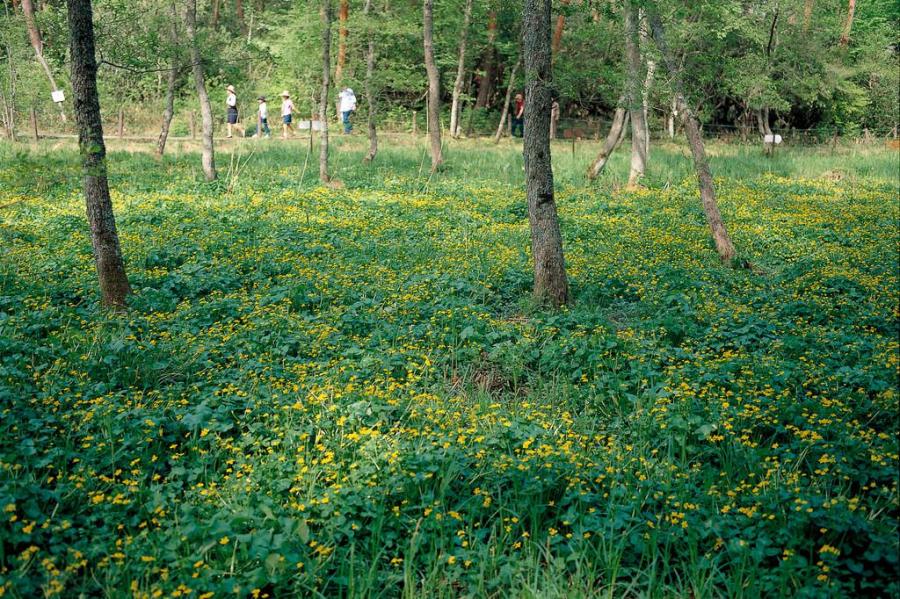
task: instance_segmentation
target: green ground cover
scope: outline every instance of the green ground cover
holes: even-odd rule
[[[0,596],[37,596],[469,596],[898,596],[898,582],[898,213],[896,152],[817,148],[786,151],[769,161],[756,148],[713,146],[722,211],[739,251],[757,270],[726,269],[716,261],[685,153],[672,145],[653,153],[651,188],[632,192],[617,189],[628,168],[618,155],[600,184],[588,188],[581,177],[592,147],[556,146],[558,201],[575,304],[556,314],[530,304],[529,242],[520,157],[512,145],[450,147],[448,170],[429,180],[421,146],[384,151],[375,166],[361,166],[362,142],[340,139],[333,166],[344,187],[328,189],[300,179],[305,147],[275,143],[220,152],[221,183],[199,183],[197,157],[187,152],[158,162],[145,154],[111,154],[115,210],[134,297],[127,315],[100,314],[75,152],[46,146],[25,154],[0,146]]]

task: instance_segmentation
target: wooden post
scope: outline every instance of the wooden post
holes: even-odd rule
[[[418,133],[417,116],[417,111],[413,110],[412,113],[412,131],[413,135],[417,135]]]
[[[117,134],[118,138],[122,138],[124,134],[124,109],[120,107],[118,115],[118,123]]]
[[[33,136],[35,141],[39,141],[39,136],[37,120],[36,110],[32,107],[30,111],[30,119]]]
[[[195,111],[190,111],[190,136],[192,140],[196,140],[196,115]]]

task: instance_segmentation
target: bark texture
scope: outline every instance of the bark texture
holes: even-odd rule
[[[328,121],[327,113],[330,91],[331,49],[331,33],[333,17],[331,0],[322,0],[321,14],[322,26],[322,83],[319,106],[319,119],[322,127],[320,135],[319,178],[322,183],[328,183],[330,179],[328,164],[329,156]]]
[[[193,74],[201,112],[202,146],[201,161],[205,178],[209,181],[216,180],[217,176],[214,153],[214,128],[212,110],[205,82],[205,75],[200,52],[196,37],[196,0],[188,0],[185,15],[185,22],[190,48],[190,53]]]
[[[632,151],[628,187],[639,186],[645,174],[647,157],[646,152],[647,148],[646,139],[647,135],[641,93],[643,74],[643,64],[640,51],[638,26],[639,22],[638,10],[632,0],[626,0],[624,10],[625,50],[627,66],[627,88],[626,99],[631,123],[632,139]]]
[[[652,34],[671,78],[671,82],[676,99],[683,116],[686,136],[690,146],[698,180],[702,204],[718,254],[723,261],[730,262],[735,256],[735,249],[724,224],[717,203],[714,185],[705,152],[698,120],[693,111],[685,99],[683,82],[681,72],[667,45],[664,28],[656,9],[648,13]]]
[[[510,70],[510,76],[506,92],[500,120],[494,138],[494,143],[499,143],[502,136],[503,130],[507,124],[509,115],[509,111],[517,74],[520,65],[520,61],[517,61]]]
[[[562,13],[558,15],[552,39],[552,60],[555,61],[561,46],[561,42],[564,30],[566,17]],[[560,4],[563,6],[567,6],[570,4],[570,0],[560,0]]]
[[[482,73],[479,78],[479,85],[478,94],[476,98],[475,108],[482,108],[488,106],[493,90],[494,80],[496,76],[495,51],[495,45],[497,29],[497,14],[495,10],[491,10],[488,17],[487,36],[487,44],[484,51],[482,66]]]
[[[551,0],[524,0],[522,33],[523,57],[525,68],[525,107],[524,156],[528,207],[532,253],[534,261],[534,295],[539,300],[559,307],[569,302],[569,294],[560,229],[554,195],[549,134],[552,99],[550,85],[552,80],[551,59]]]
[[[601,174],[609,158],[617,146],[623,135],[628,119],[628,113],[623,104],[623,98],[620,98],[619,104],[615,112],[611,126],[598,155],[589,168],[587,175],[589,180],[593,180]]]
[[[840,40],[840,46],[845,47],[849,44],[852,27],[854,19],[856,0],[848,0],[848,6],[847,15]]]
[[[163,156],[165,149],[172,119],[174,115],[174,101],[177,83],[180,72],[180,66],[177,58],[173,58],[170,68],[167,74],[167,83],[164,109],[160,133],[157,144],[156,152],[159,157]],[[170,41],[173,51],[178,47],[177,11],[174,1],[170,5]]]
[[[369,150],[363,162],[371,162],[375,159],[378,149],[378,141],[375,120],[377,112],[376,97],[374,92],[372,83],[374,72],[376,56],[376,45],[374,28],[370,27],[368,38],[368,45],[366,59],[365,93],[367,105],[367,121],[369,144]],[[370,13],[372,0],[367,0],[364,9],[364,14],[368,16]]]
[[[71,77],[83,172],[83,185],[94,256],[100,287],[102,306],[118,309],[124,308],[130,289],[121,252],[108,184],[104,141],[96,79],[97,67],[96,63],[91,0],[68,0],[68,20],[70,35]]]
[[[456,138],[460,136],[460,125],[459,121],[460,113],[460,99],[463,87],[465,71],[465,63],[468,32],[470,24],[473,0],[466,0],[462,30],[460,34],[459,52],[458,57],[457,72],[452,93],[450,120],[450,133],[452,137]]]
[[[340,89],[342,82],[343,73],[346,62],[347,42],[348,34],[347,23],[349,16],[349,0],[340,0],[339,6],[338,17],[339,24],[338,29],[338,47],[337,60],[334,77],[336,87]]]
[[[428,111],[427,116],[431,153],[432,173],[443,164],[440,119],[440,83],[438,69],[434,58],[433,39],[433,0],[423,0],[423,37],[425,64],[428,80]]]

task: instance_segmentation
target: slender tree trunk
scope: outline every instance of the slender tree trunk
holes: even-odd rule
[[[22,9],[24,14],[30,42],[35,52],[36,58],[46,75],[53,91],[58,91],[58,87],[51,69],[44,56],[43,47],[43,41],[35,20],[34,11],[32,0],[21,0]],[[62,103],[57,103],[60,114],[61,121],[65,123],[66,119],[64,108]]]
[[[706,156],[698,120],[685,98],[681,72],[668,48],[662,22],[654,6],[648,13],[652,33],[664,63],[670,75],[677,102],[683,114],[686,137],[690,146],[698,178],[701,198],[704,210],[718,254],[723,261],[730,262],[735,256],[735,249],[724,225],[717,203],[713,181]]]
[[[475,109],[485,107],[489,105],[491,96],[493,91],[494,80],[496,76],[495,57],[495,45],[497,29],[497,15],[495,10],[491,10],[489,14],[487,34],[487,45],[484,51],[482,67],[483,74],[479,77],[479,87],[475,105]]]
[[[95,53],[91,0],[68,0],[68,21],[70,33],[71,77],[83,173],[83,184],[96,268],[100,285],[102,305],[116,309],[124,309],[130,289],[121,252],[108,184],[104,142],[96,80],[97,67]]]
[[[561,42],[564,31],[566,16],[562,13],[557,16],[555,28],[553,33],[552,44],[552,59],[554,62],[559,52],[561,46]],[[570,5],[570,0],[560,0],[561,5],[566,6]]]
[[[460,136],[460,126],[459,122],[460,110],[460,98],[464,82],[467,39],[471,16],[473,0],[466,0],[464,11],[463,27],[460,34],[459,53],[456,78],[454,84],[452,95],[450,121],[450,133],[452,137],[457,138]]]
[[[849,44],[852,27],[854,19],[856,0],[848,0],[848,6],[847,15],[840,40],[840,46],[845,47]]]
[[[593,180],[601,174],[609,158],[617,146],[619,141],[623,137],[623,132],[628,120],[628,112],[624,107],[624,96],[619,101],[618,106],[615,111],[611,126],[598,155],[589,168],[587,175],[589,180]]]
[[[180,72],[180,67],[178,59],[173,57],[167,76],[167,84],[164,109],[161,129],[157,145],[157,155],[161,157],[164,153],[172,119],[174,115],[174,101],[177,83]],[[171,19],[170,28],[170,42],[174,52],[178,48],[177,9],[173,0],[170,5],[170,15]]]
[[[549,135],[552,73],[551,64],[551,0],[525,0],[523,10],[523,60],[525,67],[525,107],[524,156],[531,242],[534,265],[534,295],[539,301],[558,306],[568,303],[569,295],[560,228],[555,204]]]
[[[333,17],[331,0],[322,0],[321,12],[322,28],[322,83],[319,106],[319,117],[321,125],[319,167],[319,178],[322,183],[328,183],[330,179],[328,166],[329,154],[328,123],[327,113],[330,89],[331,51],[331,32]]]
[[[500,120],[494,138],[494,144],[499,143],[502,136],[503,130],[507,125],[510,107],[513,91],[515,87],[515,81],[521,60],[517,60],[511,69]]]
[[[212,0],[211,15],[210,24],[213,29],[217,29],[218,28],[220,13],[220,4],[221,0]]]
[[[235,0],[235,14],[238,22],[239,28],[242,33],[247,33],[247,25],[246,25],[243,7],[243,0]]]
[[[214,124],[211,106],[205,83],[205,75],[200,52],[196,37],[196,0],[188,0],[185,15],[185,22],[190,49],[190,55],[194,79],[200,106],[202,126],[202,152],[201,157],[204,174],[207,181],[214,181],[217,177],[214,153]]]
[[[645,160],[649,160],[650,150],[649,98],[656,71],[656,62],[652,59],[647,47],[649,44],[649,33],[646,27],[640,26],[640,44],[643,60],[646,66],[646,73],[642,89],[642,100],[644,148],[644,152]]]
[[[378,146],[377,132],[376,128],[375,119],[377,111],[376,98],[373,88],[373,80],[376,56],[375,43],[375,30],[370,26],[368,37],[368,46],[366,60],[365,92],[367,105],[367,119],[369,143],[369,150],[364,160],[366,162],[370,162],[374,160],[377,154]],[[364,14],[368,16],[371,8],[372,0],[367,0],[364,9]]]
[[[338,51],[334,77],[335,81],[335,86],[339,89],[341,89],[343,72],[346,62],[347,42],[348,34],[347,23],[349,16],[349,0],[340,0],[338,16],[339,23],[338,32]]]
[[[667,119],[668,121],[668,132],[670,139],[674,139],[675,135],[675,120],[678,115],[678,108],[675,96],[673,96],[671,100],[671,105],[670,112]]]
[[[427,116],[431,149],[432,173],[439,168],[443,162],[440,120],[440,83],[438,71],[434,56],[433,43],[433,12],[432,8],[433,0],[423,0],[423,36],[425,65],[429,83],[428,94],[428,112]]]
[[[803,18],[803,30],[804,32],[808,31],[810,24],[814,7],[815,0],[805,0]]]
[[[643,63],[641,59],[638,28],[639,24],[638,10],[632,0],[626,0],[624,9],[625,13],[625,49],[627,65],[627,103],[630,115],[632,138],[632,150],[630,171],[628,183],[629,187],[639,186],[645,174],[647,156],[646,151],[646,126],[641,98],[642,76]]]

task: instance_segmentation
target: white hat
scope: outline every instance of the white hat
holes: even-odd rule
[[[226,88],[226,90],[231,92],[235,92],[235,89],[233,85],[228,85]]]
[[[286,90],[280,94],[282,98],[283,97],[290,97],[290,93]]]

